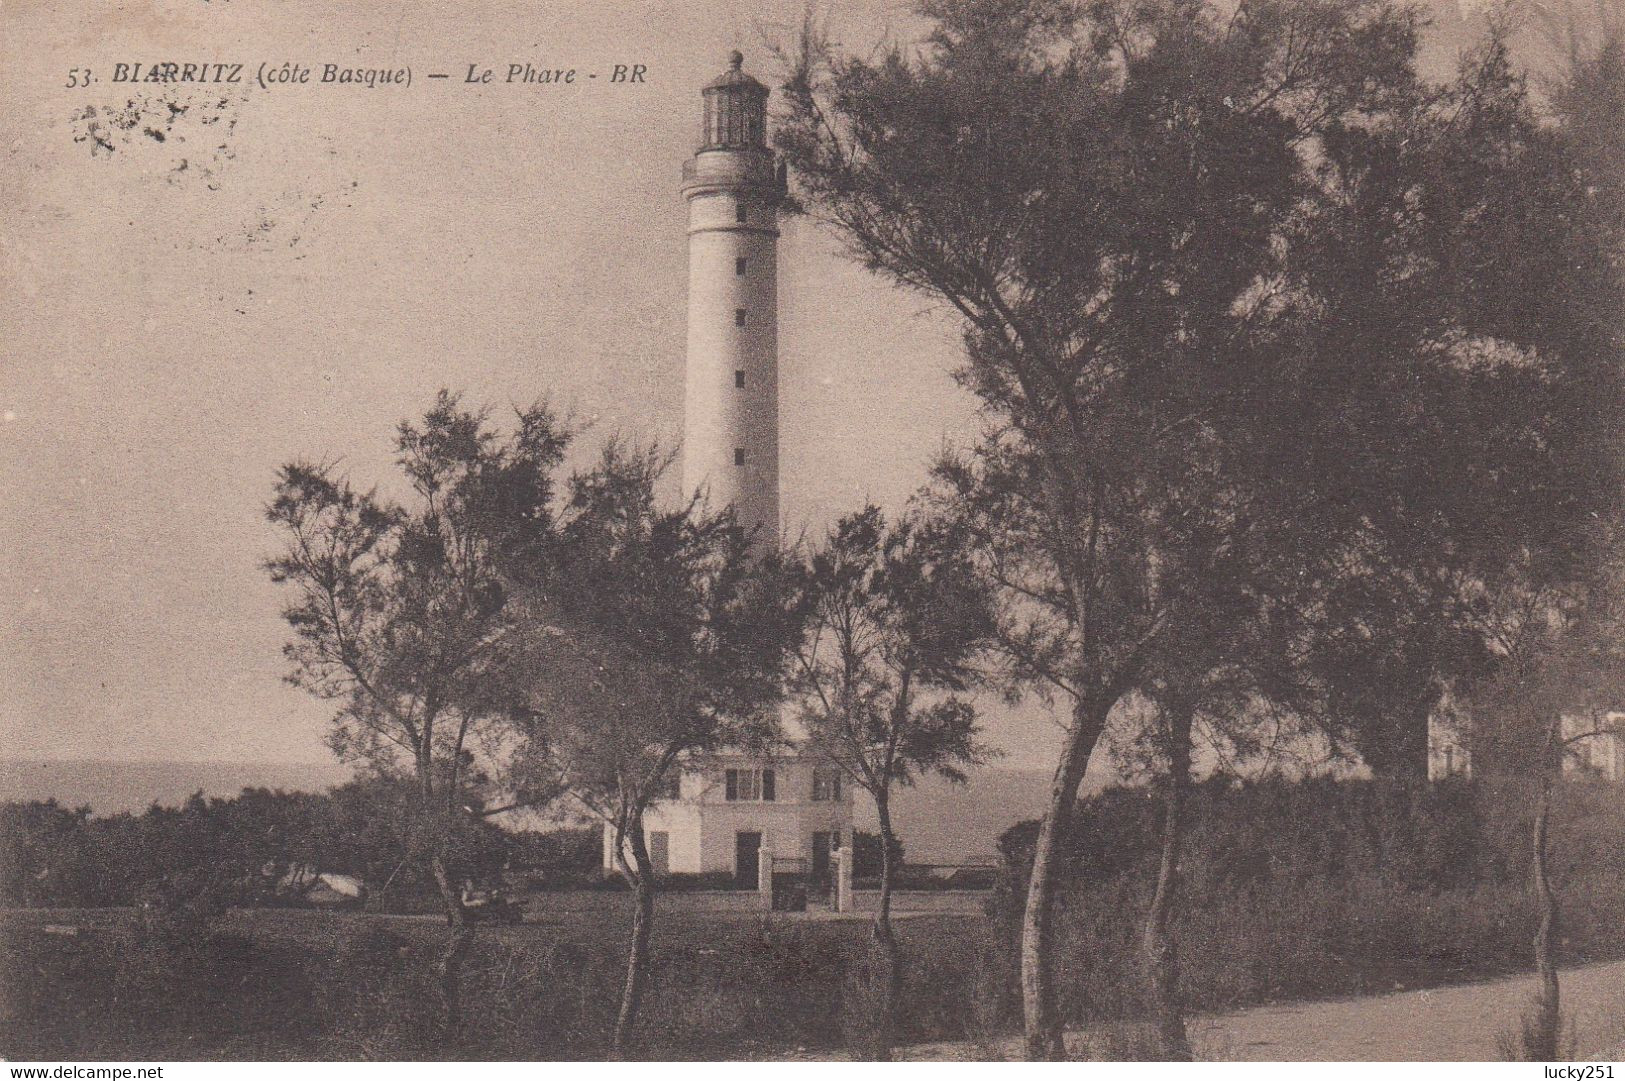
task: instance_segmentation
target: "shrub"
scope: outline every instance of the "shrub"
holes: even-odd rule
[[[857,830],[852,834],[853,878],[878,879],[882,869],[882,848],[880,835]],[[901,839],[894,836],[892,848],[893,867],[901,867],[904,863],[904,851]]]
[[[1161,1041],[1154,1026],[1143,1022],[1115,1021],[1094,1026],[1084,1033],[1081,1038],[1069,1044],[1067,1058],[1078,1061],[1137,1062],[1157,1061],[1165,1057]]]
[[[1549,1018],[1541,1008],[1538,996],[1531,996],[1516,1029],[1499,1033],[1496,1038],[1497,1055],[1500,1060],[1521,1062],[1570,1060],[1577,1057],[1578,1039],[1573,1020],[1560,1010],[1556,1018]]]
[[[1527,888],[1526,810],[1505,787],[1461,780],[1418,788],[1373,781],[1271,781],[1246,784],[1212,780],[1198,787],[1192,810],[1175,931],[1181,949],[1182,995],[1191,1012],[1237,1008],[1256,1003],[1386,991],[1527,970],[1535,919]],[[1079,832],[1065,853],[1055,963],[1065,1014],[1074,1021],[1095,1023],[1147,1016],[1139,935],[1154,883],[1157,806],[1149,792],[1115,789],[1081,802]],[[1569,961],[1619,956],[1625,945],[1617,934],[1625,915],[1625,820],[1614,788],[1611,803],[1588,782],[1565,785],[1561,831],[1552,844],[1564,857],[1562,958]],[[1022,823],[1000,839],[1004,865],[988,906],[1011,957],[1015,954],[1035,823]]]
[[[872,944],[848,970],[841,985],[840,1006],[841,1031],[844,1044],[854,1059],[872,1061],[879,1058],[883,1040],[887,1037],[887,1020],[884,1016],[884,955]],[[898,1033],[894,1031],[889,1034],[892,1040],[897,1039]]]
[[[238,884],[209,869],[199,868],[172,873],[144,884],[137,892],[135,900],[139,930],[143,940],[154,940],[161,946],[176,946],[196,943],[206,938],[238,892]]]
[[[319,1040],[323,1058],[385,1060],[441,1059],[448,1056],[443,1029],[439,994],[433,978],[434,952],[430,944],[391,933],[370,920],[340,935],[329,954],[317,953],[310,963],[317,974],[315,996],[320,1005]]]
[[[509,870],[521,873],[534,888],[557,888],[590,884],[595,879],[602,878],[602,831],[594,828],[578,827],[543,831],[521,831],[509,835]]]

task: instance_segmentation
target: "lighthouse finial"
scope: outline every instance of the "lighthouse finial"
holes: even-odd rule
[[[729,63],[730,69],[736,71],[742,69],[743,59],[743,53],[736,49],[730,52],[729,57]]]

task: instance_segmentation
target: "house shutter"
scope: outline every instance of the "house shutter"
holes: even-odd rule
[[[764,769],[762,773],[761,788],[761,799],[765,801],[775,801],[775,778],[774,771],[770,769]]]
[[[737,772],[733,769],[727,769],[725,772],[725,785],[726,791],[725,796],[726,800],[731,801],[737,800]]]

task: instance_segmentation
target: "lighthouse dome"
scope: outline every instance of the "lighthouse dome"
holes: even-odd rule
[[[752,88],[765,94],[767,88],[753,77],[743,71],[743,54],[737,50],[730,52],[728,63],[728,69],[703,87],[705,91],[734,87]]]
[[[704,114],[701,150],[726,149],[765,149],[765,120],[768,88],[743,70],[743,54],[736,50],[730,54],[728,69],[702,89]]]

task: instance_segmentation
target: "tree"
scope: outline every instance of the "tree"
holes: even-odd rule
[[[1167,643],[1233,585],[1211,574],[1215,552],[1244,575],[1283,557],[1317,597],[1304,614],[1316,630],[1315,680],[1332,697],[1363,685],[1352,673],[1382,670],[1383,627],[1417,625],[1424,643],[1439,627],[1427,609],[1465,568],[1494,561],[1509,545],[1497,521],[1557,532],[1585,508],[1577,461],[1605,440],[1595,404],[1611,396],[1578,344],[1529,366],[1499,342],[1560,344],[1567,313],[1527,286],[1531,274],[1560,266],[1567,238],[1519,184],[1536,175],[1555,187],[1559,171],[1523,168],[1546,151],[1494,57],[1445,92],[1414,76],[1416,25],[1410,13],[1365,1],[1272,0],[1224,10],[1192,0],[1078,5],[1052,0],[936,0],[920,6],[934,27],[917,55],[895,47],[871,61],[840,56],[809,29],[793,59],[777,141],[792,167],[800,205],[836,232],[866,267],[949,305],[965,325],[961,380],[984,404],[985,438],[939,472],[946,498],[960,507],[1005,602],[1000,639],[1018,675],[1066,705],[1066,733],[1035,847],[1023,925],[1022,984],[1028,1056],[1057,1057],[1065,1051],[1049,960],[1057,849],[1068,831],[1078,786],[1114,707],[1158,681]],[[1438,691],[1435,671],[1422,664],[1406,732],[1426,731],[1419,703]],[[1359,744],[1374,759],[1395,740],[1392,733]],[[1543,388],[1525,409],[1517,388]]]
[[[896,49],[876,63],[836,59],[808,40],[788,88],[791,116],[779,135],[809,207],[844,236],[867,266],[951,303],[966,324],[962,381],[983,399],[991,430],[980,447],[942,472],[949,492],[967,510],[1013,612],[1003,637],[1021,672],[1067,702],[1069,722],[1035,849],[1023,927],[1022,980],[1028,1057],[1059,1057],[1064,1051],[1049,964],[1056,853],[1068,830],[1076,791],[1113,707],[1138,685],[1154,643],[1187,581],[1177,575],[1181,488],[1203,446],[1223,449],[1240,405],[1276,398],[1252,342],[1273,306],[1277,232],[1298,198],[1291,146],[1319,116],[1357,108],[1367,94],[1351,76],[1389,66],[1409,27],[1394,18],[1345,19],[1277,6],[1243,9],[1230,29],[1194,4],[1127,6],[965,2],[923,5],[936,24],[925,56],[912,63]],[[1243,530],[1253,514],[1241,503],[1230,528]],[[1302,48],[1287,55],[1289,31]]]
[[[329,743],[339,756],[386,776],[404,772],[413,785],[407,820],[412,855],[433,874],[452,933],[438,963],[448,1027],[458,1024],[459,968],[473,938],[450,867],[456,823],[490,778],[475,760],[478,730],[493,718],[488,689],[489,671],[511,622],[500,570],[502,562],[547,546],[552,518],[553,472],[561,463],[570,435],[544,406],[520,411],[509,434],[498,434],[485,413],[464,409],[456,396],[444,391],[419,423],[401,423],[395,449],[409,499],[405,504],[354,488],[331,464],[296,461],[281,468],[267,518],[282,532],[287,546],[265,564],[269,575],[292,594],[282,613],[295,634],[285,648],[291,683],[337,705]]]
[[[51,799],[44,801],[10,801],[0,804],[0,823],[5,841],[0,844],[0,897],[7,905],[21,907],[54,905],[77,907],[106,902],[97,895],[111,884],[97,881],[89,839],[90,807],[68,808]]]
[[[1161,647],[1167,653],[1148,667],[1155,674],[1140,688],[1138,705],[1148,716],[1130,731],[1129,757],[1150,768],[1161,805],[1155,886],[1142,928],[1142,951],[1162,1056],[1173,1061],[1191,1061],[1192,1056],[1179,989],[1179,945],[1172,928],[1180,905],[1180,869],[1193,776],[1193,758],[1199,741],[1233,758],[1257,754],[1265,727],[1280,728],[1283,719],[1299,732],[1308,728],[1318,704],[1313,687],[1301,678],[1293,651],[1304,636],[1293,605],[1269,602],[1291,594],[1289,586],[1274,590],[1237,588],[1226,603],[1188,608],[1185,615],[1194,619],[1166,636]],[[1215,567],[1215,579],[1244,587],[1247,576],[1221,573]]]
[[[915,520],[889,526],[878,508],[870,506],[839,521],[811,560],[812,617],[792,685],[800,699],[809,745],[837,764],[846,777],[873,797],[880,835],[880,899],[874,925],[882,982],[873,1058],[889,1059],[902,960],[891,920],[891,899],[897,867],[892,856],[899,847],[891,815],[891,792],[928,772],[963,782],[965,768],[985,762],[991,753],[980,739],[975,710],[964,694],[977,682],[976,659],[993,632],[992,597],[958,535],[941,524]]]
[[[753,550],[753,536],[735,522],[731,509],[712,514],[695,502],[670,511],[657,507],[653,489],[668,460],[659,450],[609,445],[596,467],[571,478],[556,543],[542,558],[517,558],[506,567],[521,617],[520,629],[505,650],[505,681],[520,741],[518,770],[534,784],[566,791],[610,826],[615,863],[635,895],[626,979],[611,1048],[616,1057],[628,1055],[647,978],[657,882],[646,841],[643,816],[675,770],[730,747],[770,751],[780,740],[777,712],[784,676],[804,620],[800,570],[775,552]]]
[[[1621,529],[1594,530],[1582,555],[1587,562],[1554,563],[1531,553],[1499,581],[1484,583],[1474,607],[1495,652],[1495,670],[1463,695],[1467,743],[1475,769],[1483,775],[1521,780],[1532,788],[1531,883],[1539,912],[1532,947],[1540,986],[1531,1023],[1526,1025],[1523,1050],[1532,1060],[1549,1061],[1558,1058],[1561,1027],[1560,993],[1556,954],[1561,904],[1551,868],[1549,845],[1554,791],[1576,749],[1603,736],[1625,736],[1617,711],[1625,702],[1625,566],[1620,553]]]
[[[1616,8],[1609,13],[1605,0],[1598,0],[1594,16],[1587,21],[1571,18],[1562,35],[1562,61],[1552,89],[1551,111],[1557,123],[1558,139],[1581,179],[1581,220],[1585,229],[1597,237],[1596,249],[1612,270],[1603,278],[1617,286],[1625,269],[1625,140],[1619,133],[1625,129],[1625,19]],[[1593,316],[1612,327],[1616,335],[1625,335],[1625,316],[1616,291],[1604,288],[1588,297],[1596,309]]]
[[[1502,41],[1492,38],[1465,59],[1459,78],[1372,124],[1329,132],[1326,165],[1298,263],[1305,289],[1325,306],[1310,356],[1320,393],[1303,407],[1326,461],[1315,467],[1320,482],[1350,493],[1359,528],[1340,530],[1350,544],[1321,588],[1322,641],[1313,662],[1328,691],[1335,733],[1347,739],[1378,772],[1420,781],[1425,775],[1427,720],[1447,687],[1481,676],[1491,664],[1490,647],[1468,610],[1473,585],[1515,563],[1525,551],[1558,551],[1595,515],[1607,516],[1619,475],[1608,418],[1619,405],[1618,275],[1609,265],[1605,237],[1588,219],[1586,188],[1557,132],[1539,122]],[[1534,282],[1563,282],[1562,288],[1534,288]]]

